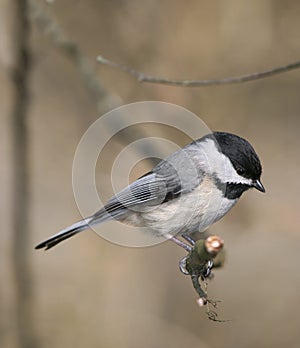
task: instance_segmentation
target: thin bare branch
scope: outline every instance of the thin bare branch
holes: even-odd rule
[[[125,65],[119,64],[101,56],[97,56],[97,62],[123,71],[133,76],[140,82],[160,84],[175,86],[188,87],[213,86],[217,85],[232,84],[247,82],[265,78],[300,68],[300,61],[298,61],[285,65],[273,68],[268,70],[246,74],[244,75],[228,77],[219,79],[199,80],[176,80],[151,76],[143,73]]]
[[[118,106],[122,105],[122,100],[120,96],[110,93],[100,81],[96,72],[95,61],[94,65],[88,58],[80,47],[78,43],[70,38],[65,32],[63,28],[50,12],[40,5],[39,1],[34,0],[30,0],[30,14],[32,19],[37,26],[63,54],[65,54],[76,67],[76,69],[83,82],[83,83],[91,98],[97,107],[97,111],[100,115]],[[130,134],[133,138],[135,137],[144,138],[148,136],[141,128],[135,128],[133,133],[128,132],[126,136],[122,132],[118,134],[120,141],[128,142]],[[147,150],[144,154],[147,158],[149,153],[159,153],[159,149],[154,143],[151,149],[149,145]],[[123,120],[119,120],[120,123]]]

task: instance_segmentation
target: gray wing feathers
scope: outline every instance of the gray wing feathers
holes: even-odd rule
[[[127,211],[128,208],[139,207],[140,209],[159,204],[164,200],[166,193],[166,185],[164,180],[156,177],[156,174],[150,173],[137,180],[110,199],[104,207],[99,212],[95,214],[95,218],[97,219],[102,215],[104,211],[114,217],[117,217],[123,213]]]
[[[127,187],[118,193],[108,201],[104,208],[95,214],[93,218],[93,223],[97,223],[99,219],[102,219],[103,215],[107,214],[115,218],[117,218],[127,212],[129,208],[142,212],[154,206],[164,203],[181,195],[190,192],[200,184],[204,177],[204,173],[199,167],[198,160],[198,156],[193,156],[199,152],[198,146],[194,149],[180,150],[174,153],[165,160],[161,161],[152,171],[138,179]]]

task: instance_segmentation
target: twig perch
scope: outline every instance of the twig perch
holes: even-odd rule
[[[180,262],[180,268],[183,273],[189,275],[191,278],[194,288],[199,296],[197,303],[201,306],[208,305],[208,309],[207,312],[209,319],[217,321],[217,313],[209,307],[210,303],[216,309],[216,303],[208,299],[206,288],[206,280],[211,274],[211,268],[222,267],[224,262],[223,241],[219,236],[209,236],[208,238],[196,241],[188,255]],[[204,283],[205,288],[204,290],[201,282]],[[212,261],[216,259],[216,264]]]
[[[283,73],[300,68],[300,61],[298,61],[285,65],[269,69],[264,71],[251,73],[238,76],[233,76],[219,79],[197,80],[177,80],[165,78],[157,77],[145,74],[132,68],[125,65],[119,64],[101,56],[97,56],[97,62],[118,69],[127,73],[133,76],[140,82],[160,84],[176,86],[187,87],[197,87],[204,86],[202,87],[210,86],[219,85],[240,83],[247,82],[269,77],[275,75]]]
[[[203,299],[203,305],[207,304],[207,294],[202,288],[199,282],[199,278],[204,281],[209,275],[211,266],[210,263],[219,253],[222,250],[224,243],[220,237],[216,236],[211,236],[204,240],[200,240],[196,241],[191,251],[185,259],[185,268],[187,272],[191,277],[193,285],[200,298]]]

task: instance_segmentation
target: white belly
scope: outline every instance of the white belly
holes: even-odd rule
[[[183,195],[177,199],[174,199],[155,207],[151,210],[146,212],[135,212],[127,213],[126,217],[119,219],[127,223],[136,226],[151,228],[157,235],[172,236],[183,233],[191,233],[199,231],[203,231],[226,214],[235,204],[238,200],[231,200],[224,198],[223,193],[214,186],[209,179],[204,179],[200,186],[189,193]]]

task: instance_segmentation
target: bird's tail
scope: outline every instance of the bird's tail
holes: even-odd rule
[[[92,218],[86,218],[62,230],[54,235],[48,239],[42,242],[35,247],[35,249],[40,249],[45,248],[45,250],[47,250],[66,239],[70,238],[76,234],[89,228],[89,223],[91,222]]]

